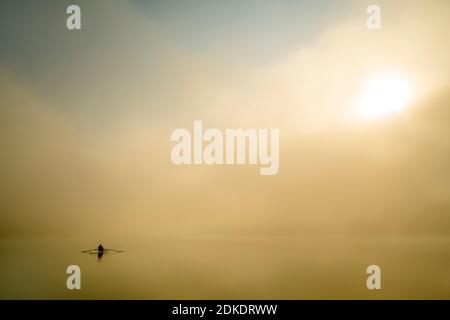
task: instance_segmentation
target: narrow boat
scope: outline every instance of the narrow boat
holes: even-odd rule
[[[98,255],[106,253],[117,252],[125,252],[121,250],[109,249],[105,248],[100,244],[97,248],[93,249],[86,250],[80,251],[83,253],[96,254]]]

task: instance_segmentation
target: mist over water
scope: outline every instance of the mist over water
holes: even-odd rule
[[[82,240],[39,239],[0,240],[0,266],[2,273],[1,299],[226,299],[420,299],[449,299],[450,238],[446,237],[383,237],[305,236],[301,237],[245,237],[186,239],[135,239],[124,239],[112,241],[108,246],[123,249],[127,252],[106,254],[100,259],[94,254],[82,254],[80,250],[92,247],[92,241]],[[382,290],[368,290],[366,286],[366,267],[375,263],[382,266]],[[73,264],[80,266],[82,289],[69,291],[66,287],[66,267]]]
[[[120,299],[242,299],[363,299],[450,298],[450,85],[449,0],[382,2],[382,28],[376,32],[367,28],[366,0],[274,1],[174,1],[111,0],[106,4],[98,1],[78,0],[82,14],[82,31],[66,30],[66,1],[1,0],[0,11],[0,299],[40,299]],[[276,175],[262,177],[254,165],[180,166],[172,164],[170,135],[176,128],[190,128],[196,119],[209,128],[279,129],[279,167]],[[68,265],[81,266],[82,291],[66,289]],[[380,265],[382,290],[367,290],[367,266]],[[101,258],[80,252],[99,245],[127,252],[106,254]],[[405,80],[409,99],[402,97],[399,79]],[[368,117],[353,117],[362,111]]]

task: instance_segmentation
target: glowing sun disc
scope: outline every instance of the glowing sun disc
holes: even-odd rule
[[[395,74],[383,73],[373,77],[367,81],[359,98],[358,107],[360,115],[366,119],[373,119],[380,118],[399,113],[403,111],[411,101],[412,96],[412,92],[409,81],[407,79]]]

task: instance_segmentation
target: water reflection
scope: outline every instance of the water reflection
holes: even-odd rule
[[[104,252],[98,252],[97,257],[99,262],[100,260],[101,262],[102,257],[103,259]]]

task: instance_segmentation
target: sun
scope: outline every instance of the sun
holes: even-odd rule
[[[407,78],[397,74],[385,72],[383,73],[377,74],[369,78],[364,85],[358,100],[358,112],[362,118],[367,120],[383,118],[389,116],[402,112],[412,100],[412,91],[410,83]]]

